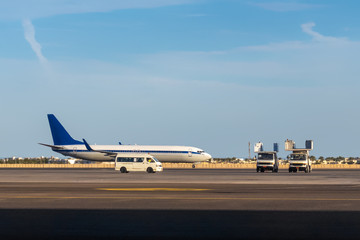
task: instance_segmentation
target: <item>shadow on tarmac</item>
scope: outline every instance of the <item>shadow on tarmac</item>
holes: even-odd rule
[[[26,238],[43,239],[154,239],[288,239],[359,239],[360,212],[328,211],[305,212],[273,211],[228,211],[186,210],[87,210],[21,209],[0,209],[0,239],[22,239]]]

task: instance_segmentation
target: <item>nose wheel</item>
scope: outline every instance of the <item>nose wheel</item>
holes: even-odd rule
[[[194,164],[193,163],[192,168],[195,168],[197,166]]]

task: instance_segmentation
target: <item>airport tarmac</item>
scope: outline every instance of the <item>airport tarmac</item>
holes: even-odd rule
[[[110,169],[0,169],[0,236],[4,239],[19,239],[26,234],[42,239],[48,238],[87,239],[117,238],[132,239],[148,238],[169,239],[202,239],[238,238],[247,239],[303,239],[307,238],[334,239],[357,239],[360,232],[360,170],[316,170],[309,174],[282,171],[278,173],[257,173],[253,170],[195,169],[170,169],[157,174],[137,173],[122,174]]]

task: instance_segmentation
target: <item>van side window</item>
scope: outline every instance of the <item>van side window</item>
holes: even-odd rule
[[[136,158],[136,162],[143,162],[144,160],[144,158]]]
[[[118,157],[117,160],[117,162],[134,162],[134,158],[128,158]]]

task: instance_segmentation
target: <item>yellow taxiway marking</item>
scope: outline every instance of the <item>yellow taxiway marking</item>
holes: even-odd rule
[[[360,201],[360,199],[332,198],[245,198],[241,198],[232,197],[234,198],[220,197],[154,197],[148,196],[150,197],[120,196],[101,196],[93,197],[59,196],[7,196],[5,197],[0,197],[0,200],[11,199],[115,199],[124,200],[128,199],[139,200],[152,200],[150,199],[157,200],[230,200],[245,201],[249,200],[254,201],[267,201],[271,200],[282,201]]]
[[[207,191],[212,189],[204,189],[186,188],[97,188],[97,190],[115,191],[170,191],[177,192],[198,191]]]

